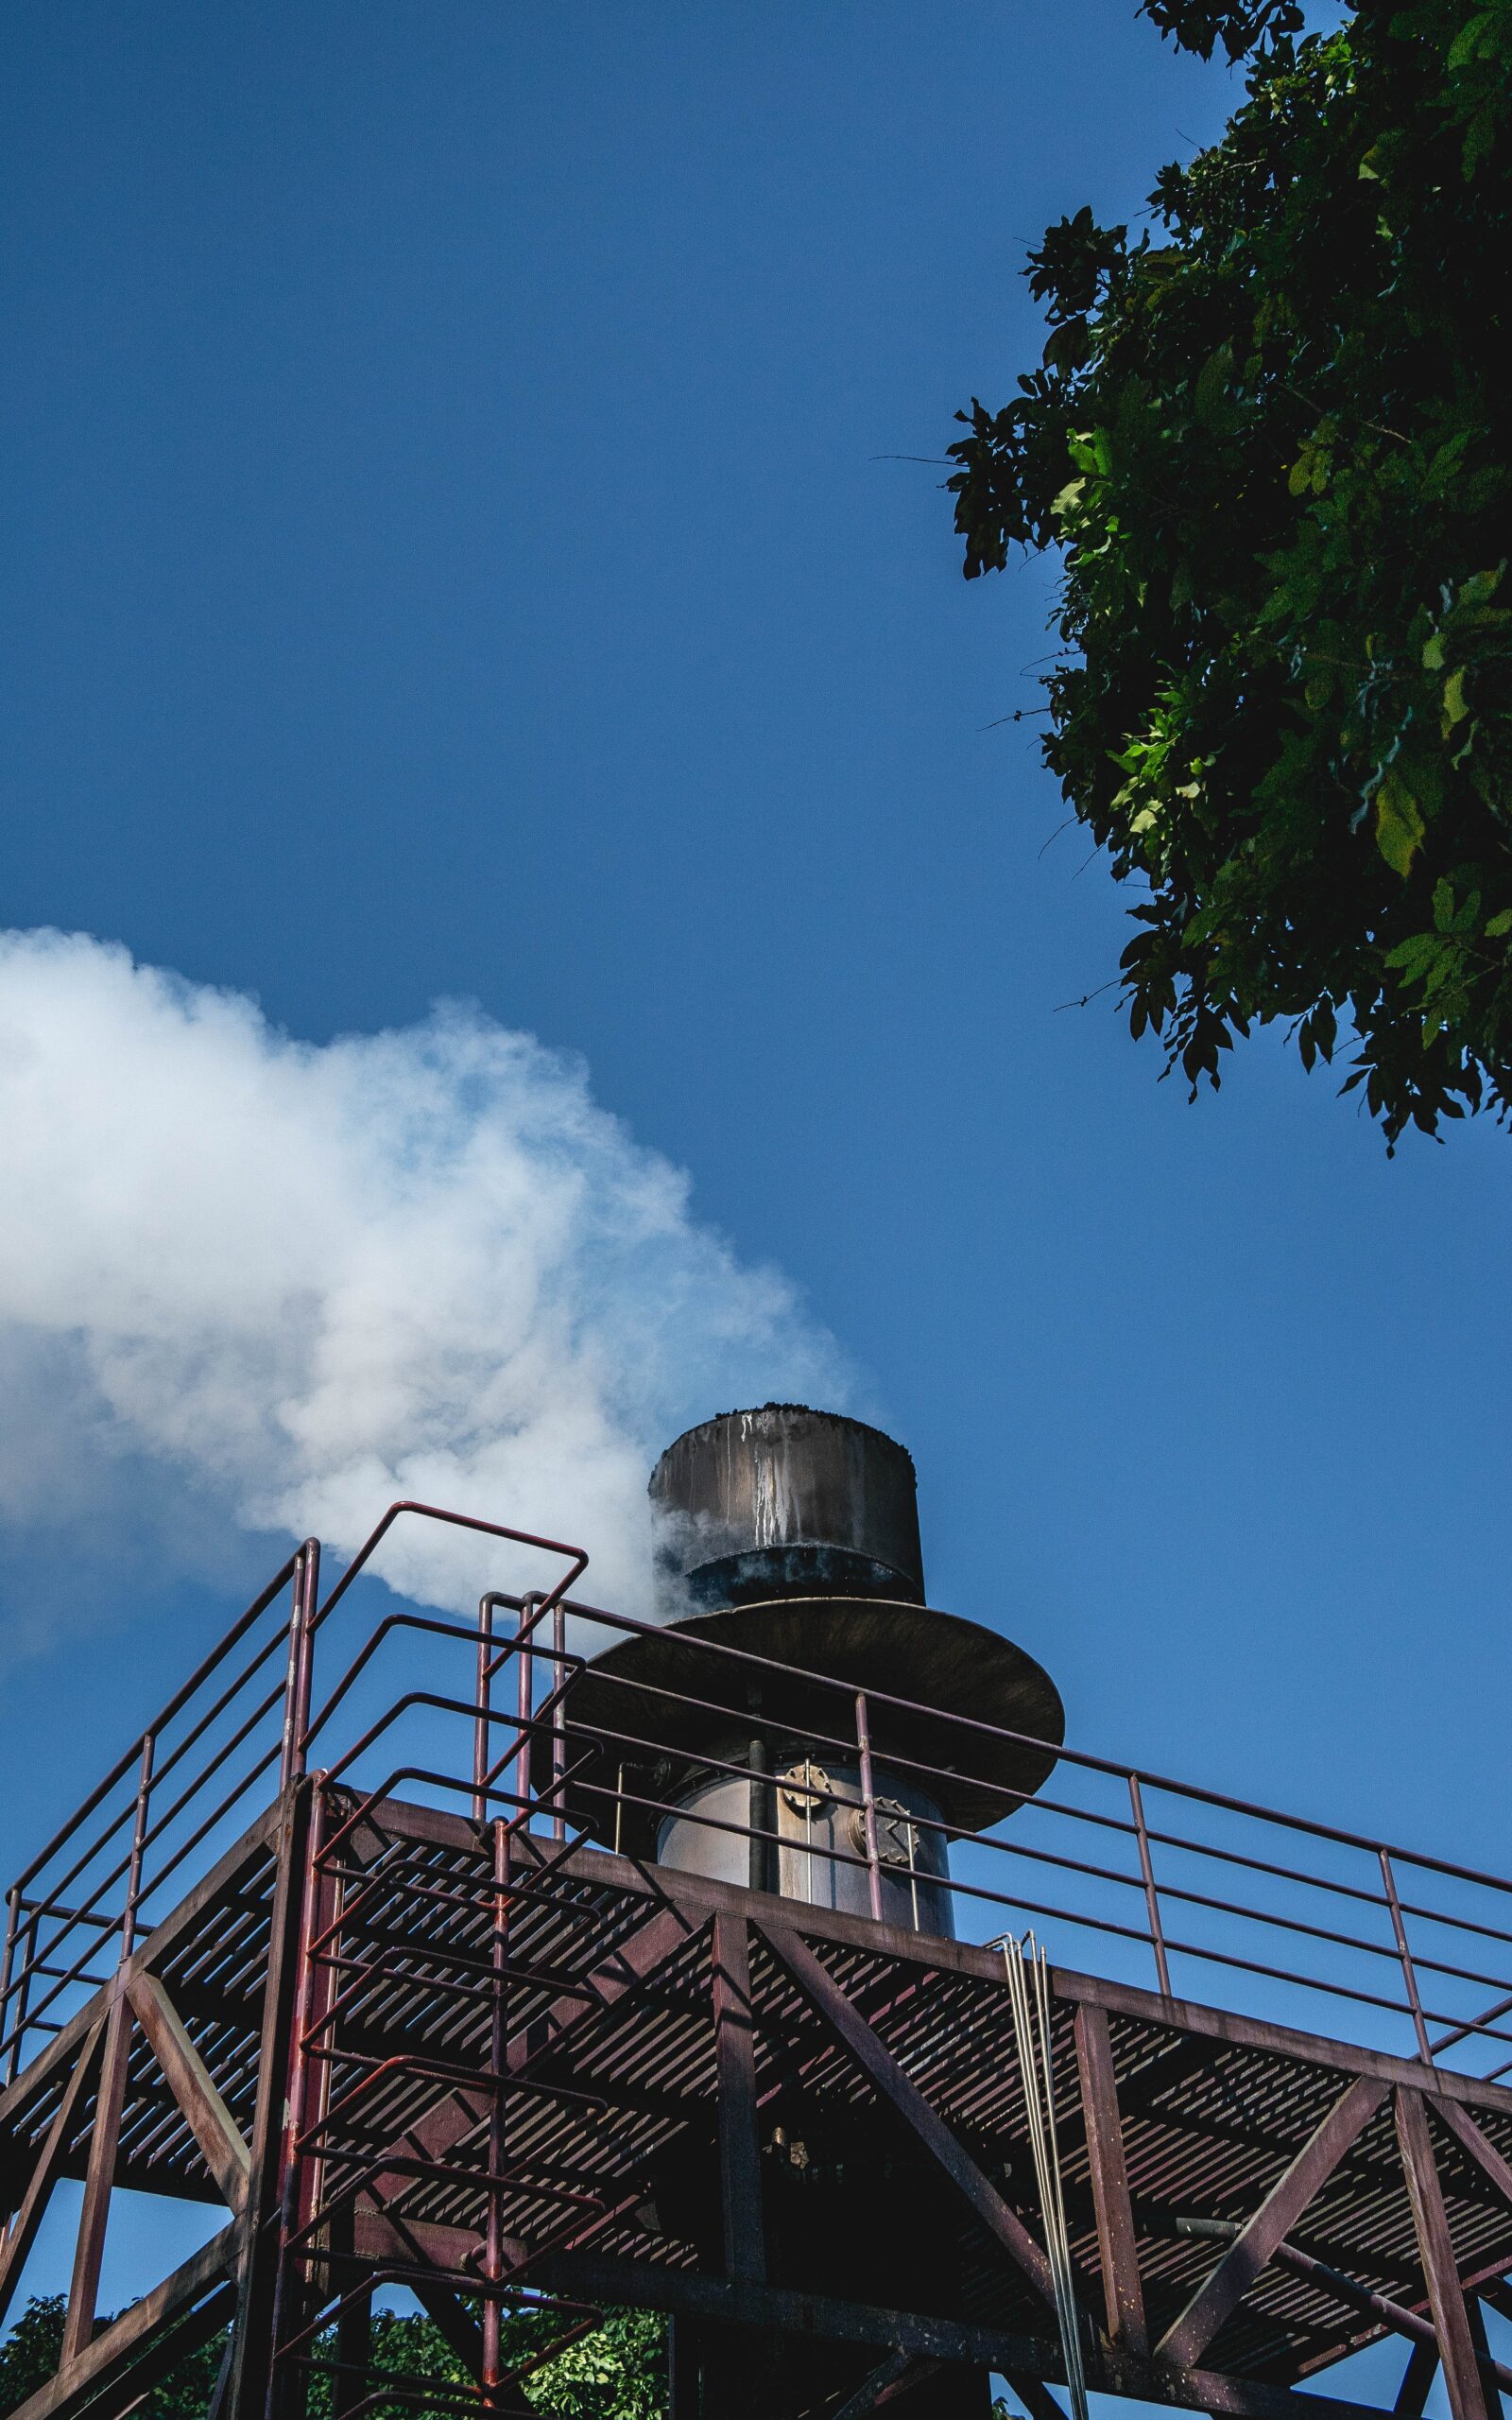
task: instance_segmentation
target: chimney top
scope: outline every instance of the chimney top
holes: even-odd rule
[[[865,1423],[795,1404],[771,1404],[722,1414],[685,1432],[662,1456],[648,1482],[652,1498],[671,1518],[662,1560],[672,1592],[705,1611],[788,1597],[871,1598],[922,1604],[925,1598],[913,1460],[902,1444]]]

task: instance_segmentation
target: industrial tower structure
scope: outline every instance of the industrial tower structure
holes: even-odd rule
[[[331,2411],[528,2412],[528,2368],[508,2314],[534,2311],[538,2361],[625,2305],[666,2312],[674,2420],[841,2420],[884,2407],[912,2420],[985,2414],[995,2372],[1037,2420],[1064,2420],[1048,2389],[1064,2382],[1243,2420],[1362,2420],[1379,2402],[1316,2382],[1368,2345],[1398,2345],[1387,2405],[1418,2415],[1440,2364],[1453,2420],[1489,2420],[1512,2376],[1488,2346],[1484,2309],[1512,2308],[1512,1883],[1067,1750],[1054,1685],[1002,1635],[926,1606],[909,1459],[875,1430],[788,1406],[692,1430],[659,1464],[668,1619],[636,1623],[580,1601],[580,1552],[432,1508],[396,1505],[327,1595],[308,1541],[11,1890],[0,1985],[0,2307],[11,2301],[59,2181],[83,2183],[61,2362],[23,2420],[124,2420],[189,2353],[224,2339],[211,2420],[299,2420],[317,2378]],[[439,1521],[541,1557],[541,1590],[485,1596],[474,1622],[401,1609],[371,1587],[373,1559],[397,1521]],[[96,2320],[106,2227],[121,2190],[168,2196],[204,2214],[201,2248],[109,2325]],[[369,2360],[374,2294],[414,2294],[455,2353],[463,2386],[375,2375]],[[1031,1925],[1049,1942],[1049,2038],[1039,2061],[1015,2016],[1017,1939]]]

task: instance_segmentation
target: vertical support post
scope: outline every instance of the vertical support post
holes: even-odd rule
[[[40,1907],[33,1906],[25,1932],[22,1971],[18,1997],[15,2056],[19,2066],[19,2056],[28,2019],[32,1982],[39,1958],[39,1934],[42,1918]]]
[[[473,1749],[473,1780],[472,1811],[474,1821],[481,1824],[487,1818],[490,1728],[491,1685],[493,1663],[495,1593],[486,1593],[479,1602]]]
[[[19,1926],[21,1887],[19,1883],[12,1886],[7,1895],[7,1919],[3,1950],[0,1954],[0,2045],[10,2031],[9,2004],[15,1948]],[[19,2039],[13,2036],[6,2061],[4,2081],[8,2083],[15,2079],[18,2062]]]
[[[6,2020],[4,2000],[0,1997],[0,2032],[9,2021],[9,2048],[6,2064],[5,2083],[12,2083],[19,2071],[29,2004],[31,1979],[37,1958],[38,1911],[31,1910],[29,1922],[23,1927],[19,1920],[26,1906],[19,1884],[12,1889],[6,1951],[6,1988],[14,1992],[14,2013]],[[13,1969],[13,1951],[18,1939],[21,1952],[19,1974]]]
[[[1148,2351],[1148,2337],[1125,2157],[1108,2020],[1105,2010],[1090,2002],[1076,2007],[1074,2025],[1081,2100],[1085,2124],[1108,2334],[1114,2345],[1142,2359]]]
[[[769,1879],[773,1849],[765,1835],[776,1827],[772,1817],[772,1795],[768,1783],[766,1738],[753,1729],[749,1738],[748,1841],[747,1879],[750,1890],[764,1892],[779,1886],[781,1849],[776,1850],[779,1870],[775,1879]]]
[[[96,2314],[97,2295],[129,2055],[131,2014],[124,1994],[112,2006],[107,2027],[60,2362],[60,2369],[84,2351],[92,2341]]]
[[[1160,1994],[1166,1997],[1171,1996],[1170,1976],[1140,1782],[1137,1774],[1129,1772],[1128,1787],[1145,1900],[1151,1945],[1154,1953]]]
[[[284,2101],[277,2277],[272,2305],[268,2413],[300,2414],[305,2410],[308,2381],[304,2374],[280,2375],[278,2364],[279,2344],[299,2325],[308,2292],[306,2274],[296,2265],[310,2260],[309,2226],[320,2203],[322,2160],[315,2137],[328,2099],[331,2065],[324,2020],[335,1992],[334,1969],[328,1962],[338,1947],[332,1930],[339,1911],[340,1884],[321,1865],[330,1809],[326,1794],[316,1781],[309,1824],[308,1864],[300,1931],[287,2090]],[[301,2251],[290,2253],[289,2238],[300,2237]],[[318,1938],[326,1943],[318,1958],[314,1945]]]
[[[1411,1955],[1391,1861],[1387,1850],[1383,1846],[1378,1852],[1382,1878],[1410,2011],[1413,2019],[1419,2055],[1425,2064],[1433,2065],[1433,2051],[1423,2015],[1414,1964]]]
[[[320,1556],[319,1540],[309,1537],[299,1549],[293,1574],[281,1768],[281,1789],[304,1776],[312,1685],[314,1626],[318,1605]]]
[[[144,1737],[137,1789],[132,1839],[121,1930],[120,1957],[123,1961],[129,1956],[134,1945],[137,1910],[140,1898],[143,1866],[148,1823],[156,1742],[154,1734],[149,1731]]]
[[[566,1839],[566,1818],[562,1796],[562,1787],[566,1767],[565,1704],[563,1694],[565,1675],[566,1608],[559,1597],[553,1608],[553,1622],[551,1756],[553,1788],[551,1835],[557,1842]]]
[[[758,2283],[765,2281],[765,2260],[754,2050],[754,2023],[750,1979],[748,1928],[744,1917],[719,1912],[713,1919],[712,1963],[718,2133],[725,2270],[729,2278]]]
[[[1489,2420],[1464,2294],[1461,2288],[1424,2103],[1419,2093],[1399,2086],[1396,2100],[1396,2127],[1434,2324],[1453,2420]]]
[[[245,2243],[223,2411],[248,2420],[262,2420],[269,2396],[282,2256],[281,2222],[284,2200],[289,2106],[294,2095],[292,2063],[301,1979],[301,1945],[305,1934],[305,1908],[311,1881],[309,1865],[312,1790],[305,1782],[286,1792],[278,1841],[278,1858],[257,2074],[258,2087],[251,2136]]]
[[[507,1990],[503,1971],[507,1957],[510,1841],[508,1826],[501,1817],[492,1826],[493,1872],[491,1951],[489,2164],[484,2273],[487,2283],[498,2285],[504,2273],[503,2209],[503,2171],[507,2155],[505,2089],[508,2052]],[[485,2411],[499,2410],[499,2391],[503,2377],[503,2313],[500,2299],[491,2293],[483,2299],[481,2383]]]
[[[880,1923],[883,1915],[882,1885],[876,1813],[876,1806],[868,1702],[865,1692],[857,1691],[855,1698],[855,1720],[858,1744],[870,1915]]]
[[[533,1636],[533,1616],[541,1599],[538,1591],[522,1599],[516,1635],[515,1652],[517,1664],[517,1743],[513,1757],[513,1786],[522,1816],[529,1806],[531,1795],[531,1719],[534,1690]],[[530,1829],[527,1818],[521,1825],[523,1833]]]

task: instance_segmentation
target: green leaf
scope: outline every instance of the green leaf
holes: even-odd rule
[[[1234,356],[1231,343],[1226,338],[1211,354],[1202,368],[1195,385],[1194,400],[1199,420],[1209,418],[1227,395],[1233,377]]]
[[[1426,826],[1418,810],[1418,802],[1395,771],[1387,771],[1375,794],[1377,845],[1383,857],[1403,879],[1409,873],[1414,856],[1425,837]]]
[[[1465,696],[1466,666],[1460,665],[1452,671],[1445,684],[1443,694],[1443,732],[1446,736],[1455,724],[1464,718],[1469,710]]]
[[[1485,51],[1494,56],[1496,47],[1497,11],[1483,12],[1471,18],[1464,26],[1450,48],[1446,64],[1451,73],[1457,72],[1474,61]],[[1487,43],[1486,35],[1491,34],[1492,40]]]
[[[1502,911],[1488,921],[1485,928],[1486,938],[1501,939],[1512,932],[1512,908]]]
[[[1440,954],[1443,944],[1436,934],[1417,934],[1399,944],[1387,955],[1384,962],[1388,968],[1402,973],[1410,982],[1418,980]]]

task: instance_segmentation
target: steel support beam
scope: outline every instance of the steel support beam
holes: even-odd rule
[[[717,2100],[717,2122],[725,2265],[727,2274],[761,2282],[765,2275],[760,2140],[757,2124],[754,2012],[752,2004],[747,1927],[743,1919],[721,1913],[713,1918],[712,1968]]]
[[[827,2023],[881,2097],[927,2151],[988,2230],[1047,2303],[1055,2298],[1047,2258],[1022,2222],[821,1964],[797,1934],[774,1924],[760,1927],[765,1945]]]
[[[129,2005],[123,1997],[115,2001],[106,2024],[101,2067],[63,2335],[61,2361],[66,2370],[90,2344],[94,2334],[97,2295],[129,2055],[131,2017]]]
[[[223,2199],[233,2211],[239,2211],[245,2201],[251,2153],[215,2082],[204,2064],[161,1981],[149,1973],[133,1978],[126,1996],[178,2105],[186,2119]]]
[[[97,2024],[85,2040],[57,2112],[40,2152],[22,2203],[0,2246],[0,2324],[4,2319],[46,2210],[65,2153],[78,2124],[85,2100],[95,2081],[104,2031],[103,2024]]]
[[[1148,2335],[1124,2151],[1122,2126],[1108,2016],[1105,2010],[1085,2002],[1076,2008],[1074,2025],[1081,2099],[1095,2214],[1108,2334],[1113,2342],[1138,2357],[1148,2350]]]
[[[1487,2408],[1449,2228],[1423,2100],[1419,2094],[1402,2089],[1397,2095],[1396,2124],[1428,2295],[1454,2420],[1488,2420]]]
[[[1160,2342],[1155,2358],[1175,2367],[1189,2368],[1198,2360],[1385,2099],[1385,2086],[1363,2078],[1349,2087],[1299,2151],[1260,2207]]]

